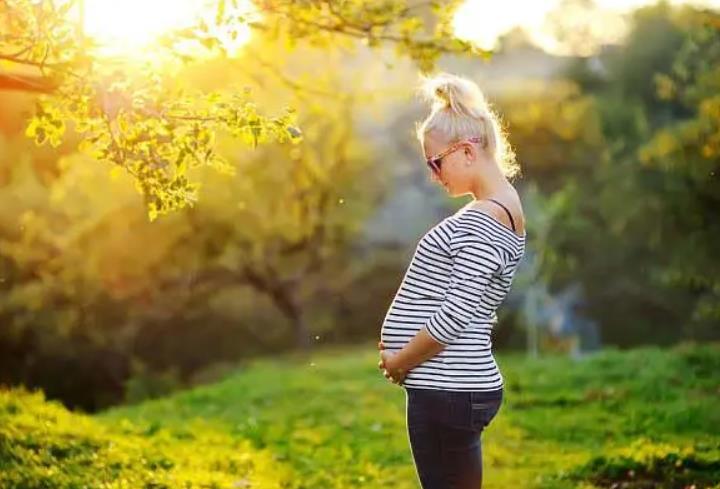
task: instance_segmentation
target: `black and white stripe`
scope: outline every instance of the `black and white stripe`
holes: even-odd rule
[[[477,390],[482,391],[496,390],[503,387],[503,379],[492,354],[491,330],[497,322],[496,310],[509,292],[514,275],[524,254],[526,235],[519,236],[486,212],[473,208],[465,208],[431,228],[420,240],[408,268],[383,322],[381,338],[388,351],[397,351],[413,338],[423,326],[436,341],[447,346],[442,352],[411,370],[405,380],[405,387],[461,391]]]

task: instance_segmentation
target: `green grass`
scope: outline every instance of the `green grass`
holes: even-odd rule
[[[376,368],[377,356],[371,344],[350,348],[321,350],[307,357],[293,356],[252,362],[216,383],[141,404],[116,408],[91,418],[69,413],[56,405],[17,390],[0,395],[0,488],[103,487],[153,488],[198,487],[379,488],[408,489],[418,487],[405,429],[405,395],[402,389],[386,382]],[[520,355],[496,354],[506,381],[506,398],[501,411],[483,435],[485,489],[525,488],[546,489],[609,487],[648,488],[720,487],[720,345],[684,346],[669,349],[645,348],[627,352],[607,351],[579,360],[559,356],[530,360]],[[45,473],[47,466],[55,466],[54,475]],[[119,485],[118,478],[131,482]],[[47,479],[53,484],[35,483]]]

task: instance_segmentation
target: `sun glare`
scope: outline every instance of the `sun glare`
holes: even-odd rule
[[[454,34],[459,38],[471,41],[481,48],[491,50],[497,47],[498,38],[515,27],[522,27],[534,42],[547,51],[566,55],[568,46],[563,46],[548,32],[545,24],[546,16],[561,5],[561,0],[504,0],[500,2],[488,2],[484,0],[466,0],[458,9],[453,19]],[[602,35],[608,43],[616,42],[621,35],[625,25],[623,14],[637,8],[654,3],[658,0],[595,0],[595,5],[601,10],[592,20],[591,26],[597,35]],[[720,0],[670,0],[670,4],[687,4],[715,8],[720,8]],[[572,9],[567,9],[569,16]]]
[[[105,50],[115,54],[134,55],[142,55],[141,51],[147,48],[162,35],[172,30],[192,26],[202,19],[212,28],[211,33],[219,38],[228,52],[234,52],[250,40],[250,28],[246,25],[236,25],[234,35],[215,26],[215,2],[195,0],[84,0],[83,27],[86,34],[95,39]],[[238,13],[249,13],[254,11],[252,3],[248,0],[238,2]]]
[[[518,25],[522,26],[532,24],[536,19],[541,18],[549,11],[548,2],[507,0],[500,2],[485,2],[477,0],[468,0],[458,8],[453,19],[454,32],[459,38],[471,40],[480,47],[484,49],[493,49],[499,36]]]
[[[144,1],[140,0],[125,0],[121,1],[105,0],[85,0],[84,10],[84,25],[85,33],[103,44],[115,44],[120,43],[136,48],[144,46],[150,43],[160,35],[171,29],[190,25],[196,17],[197,13],[191,1],[163,0]]]

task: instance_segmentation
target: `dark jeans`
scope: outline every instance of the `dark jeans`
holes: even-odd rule
[[[496,415],[502,403],[502,390],[490,392],[462,392],[406,388],[407,398],[407,425],[412,453],[420,482],[423,489],[480,489],[482,484],[482,455],[480,434]]]

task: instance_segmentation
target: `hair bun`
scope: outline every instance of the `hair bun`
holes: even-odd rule
[[[427,100],[431,102],[433,110],[445,109],[449,109],[459,115],[464,115],[479,118],[484,114],[486,105],[485,100],[480,90],[476,84],[471,81],[461,77],[447,73],[442,73],[432,77],[428,78],[424,76],[421,88]]]
[[[434,96],[436,102],[444,102],[444,107],[452,107],[452,99],[449,90],[450,88],[448,83],[437,83],[435,87]]]

